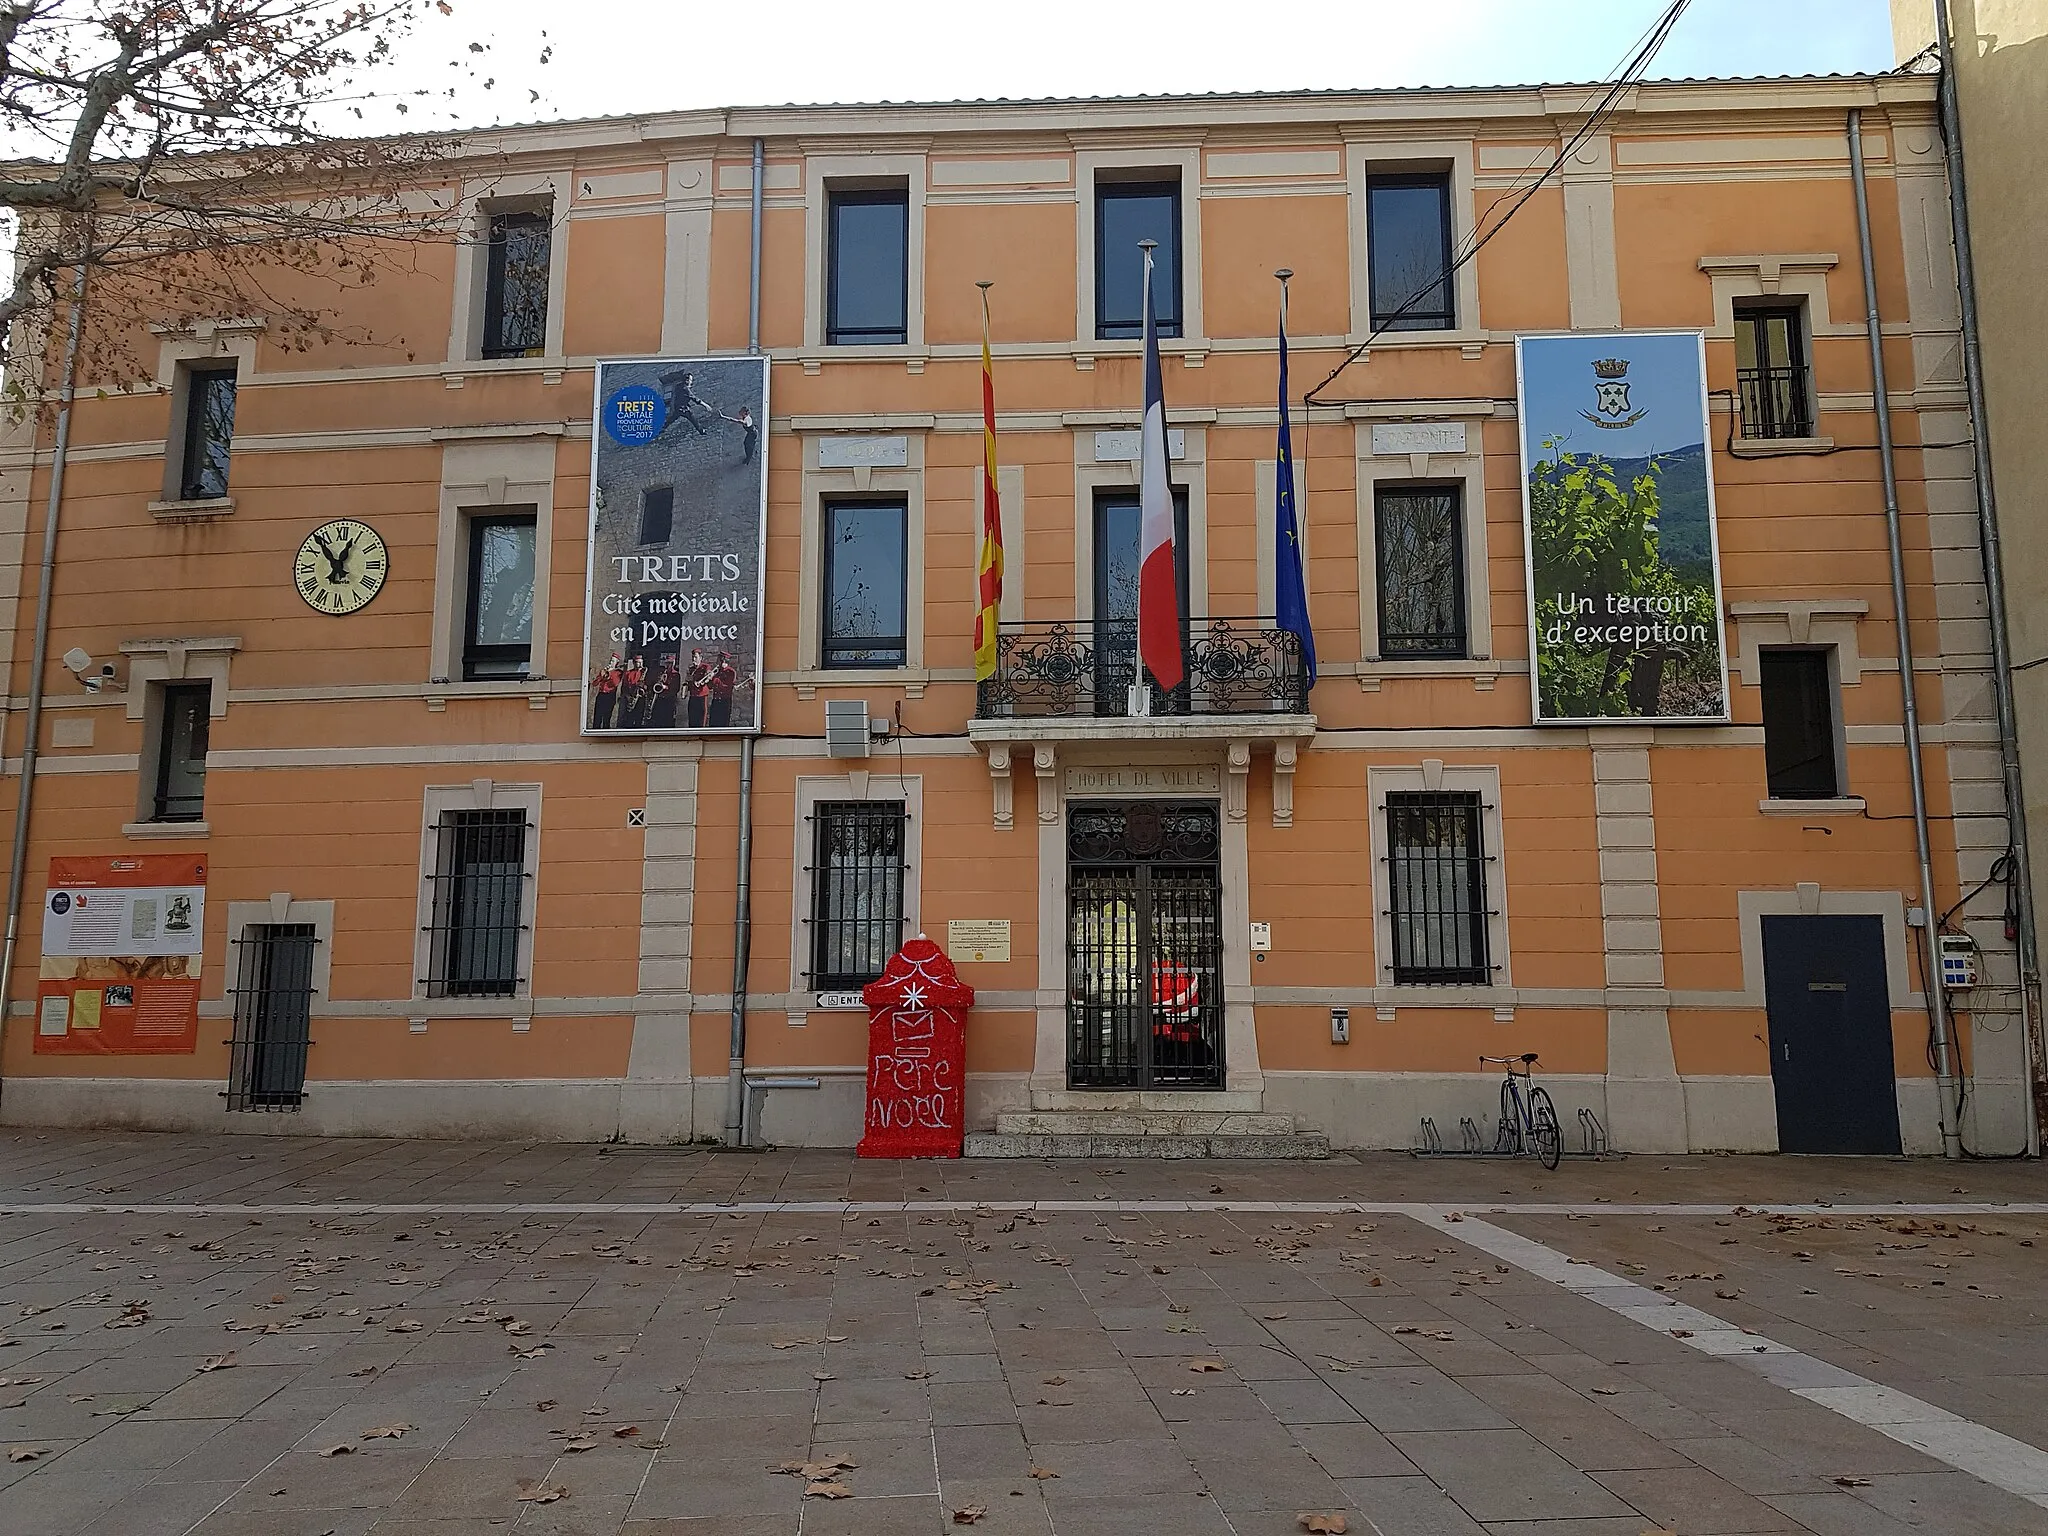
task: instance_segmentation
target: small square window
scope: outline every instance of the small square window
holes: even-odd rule
[[[211,686],[207,683],[167,683],[160,686],[155,753],[155,779],[149,819],[156,822],[197,822],[204,819],[204,795],[210,719]]]
[[[1159,336],[1170,338],[1182,335],[1181,188],[1178,180],[1128,181],[1098,181],[1095,194],[1096,336],[1101,339],[1131,339],[1143,335],[1144,262],[1140,242],[1155,241],[1152,295]]]
[[[427,992],[432,997],[515,996],[519,984],[518,959],[523,929],[528,835],[526,811],[510,810],[445,811],[437,828]]]
[[[177,479],[177,497],[187,501],[220,499],[227,496],[237,388],[236,365],[189,367],[183,371],[184,397],[183,431]]]
[[[1833,799],[1842,794],[1833,670],[1828,649],[1764,649],[1759,651],[1768,794],[1772,799]]]
[[[1814,435],[1814,420],[1801,305],[1758,306],[1738,307],[1734,314],[1742,436],[1753,439],[1805,438]]]
[[[1371,319],[1374,331],[1450,330],[1456,326],[1452,261],[1451,184],[1447,173],[1371,176],[1367,182],[1367,242],[1369,254]]]
[[[1486,863],[1482,839],[1482,800],[1476,792],[1390,793],[1385,802],[1392,979],[1397,983],[1484,984],[1490,982]]]
[[[469,519],[469,560],[462,674],[466,680],[511,679],[527,677],[531,664],[536,545],[536,515],[527,513]]]
[[[827,309],[827,345],[903,344],[907,339],[908,283],[908,189],[898,188],[836,190],[828,194]]]
[[[903,501],[832,501],[824,506],[822,665],[828,668],[876,668],[905,666],[907,657],[907,508]]]
[[[811,986],[829,990],[855,989],[877,978],[902,942],[905,865],[906,806],[903,801],[819,803],[814,814],[814,854],[811,871]]]
[[[548,211],[494,213],[488,218],[486,277],[482,354],[485,359],[537,357],[545,353],[552,242],[552,217]]]
[[[1461,491],[1457,486],[1384,488],[1375,493],[1375,533],[1379,611],[1379,653],[1385,659],[1458,658],[1467,655]]]

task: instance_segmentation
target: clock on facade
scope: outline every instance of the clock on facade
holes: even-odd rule
[[[366,524],[350,519],[336,519],[317,528],[302,542],[294,563],[294,581],[300,596],[317,611],[334,616],[352,614],[368,604],[379,593],[388,573],[388,550],[382,538]]]

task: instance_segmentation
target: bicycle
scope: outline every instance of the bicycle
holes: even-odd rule
[[[1481,1064],[1501,1064],[1507,1069],[1501,1092],[1501,1117],[1496,1139],[1496,1152],[1519,1157],[1531,1148],[1547,1170],[1556,1170],[1562,1158],[1563,1136],[1552,1102],[1546,1090],[1532,1082],[1532,1068],[1538,1059],[1537,1053],[1525,1053],[1518,1057],[1479,1056]]]

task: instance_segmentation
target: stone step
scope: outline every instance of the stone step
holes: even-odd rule
[[[1325,1159],[1331,1154],[1328,1139],[1322,1135],[1295,1132],[1253,1135],[1215,1135],[1158,1133],[1116,1134],[1089,1132],[1066,1134],[1008,1134],[1000,1131],[967,1133],[963,1152],[967,1158],[1086,1158],[1110,1160],[1157,1159]]]
[[[995,1129],[1003,1135],[1222,1136],[1264,1136],[1292,1134],[1297,1126],[1293,1115],[1279,1113],[1218,1110],[1027,1110],[998,1112]]]

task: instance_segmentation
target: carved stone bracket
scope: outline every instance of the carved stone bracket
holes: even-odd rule
[[[1224,798],[1227,819],[1234,823],[1243,823],[1247,818],[1248,784],[1252,754],[1250,741],[1238,740],[1230,743],[1227,750]]]
[[[1054,825],[1059,819],[1059,800],[1057,790],[1058,753],[1056,745],[1041,742],[1033,747],[1034,770],[1038,780],[1037,812],[1041,824]]]
[[[1011,750],[1007,743],[991,745],[988,750],[988,768],[991,775],[994,825],[997,830],[1012,830],[1014,825],[1013,804],[1013,782],[1011,772]]]
[[[1298,755],[1298,743],[1290,738],[1275,742],[1273,768],[1273,825],[1277,827],[1292,827],[1293,821],[1294,773]]]

